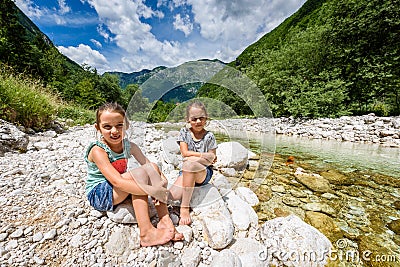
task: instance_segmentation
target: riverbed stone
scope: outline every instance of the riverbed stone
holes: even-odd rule
[[[337,185],[350,185],[354,183],[354,178],[347,176],[340,172],[336,170],[328,170],[318,173],[327,180],[329,181],[329,183]]]
[[[331,250],[332,245],[328,238],[315,228],[294,215],[290,215],[286,217],[279,217],[268,221],[263,224],[260,229],[260,237],[262,242],[265,247],[265,252],[264,256],[270,260],[272,265],[279,265],[279,261],[288,266],[314,266],[323,265],[327,263],[329,253]],[[300,257],[306,253],[315,253],[319,262],[312,261],[309,257]],[[283,257],[286,255],[294,255],[297,257]]]
[[[358,239],[358,249],[359,255],[366,255],[368,260],[363,260],[364,266],[373,267],[384,266],[393,267],[397,267],[399,262],[393,260],[389,261],[378,261],[374,259],[384,259],[381,257],[394,256],[398,258],[398,253],[396,255],[394,242],[390,240],[385,240],[380,237],[373,236],[367,235],[361,235]]]
[[[332,190],[330,186],[330,183],[320,175],[319,174],[311,173],[307,173],[301,168],[297,168],[295,173],[294,174],[297,180],[311,190],[317,192],[323,193],[328,192],[332,192]]]
[[[396,220],[394,220],[389,223],[388,224],[388,228],[397,234],[400,235],[400,219]]]
[[[325,214],[318,212],[308,211],[305,213],[305,217],[304,221],[317,229],[325,235],[330,240],[338,240],[343,237],[343,234],[341,230],[334,222],[334,220]]]

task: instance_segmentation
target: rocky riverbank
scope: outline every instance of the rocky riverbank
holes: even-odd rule
[[[321,139],[367,143],[374,143],[389,147],[400,148],[400,116],[394,117],[379,117],[372,114],[360,116],[345,116],[334,119],[325,118],[317,119],[274,118],[272,119],[232,119],[228,120],[211,122],[210,127],[213,129],[219,129],[231,131],[245,131],[255,133],[262,133],[273,132],[279,135],[283,135],[305,137],[313,139]]]
[[[396,260],[400,260],[399,237],[399,182],[391,177],[367,174],[362,172],[342,173],[333,169],[316,169],[298,159],[294,162],[288,162],[286,157],[276,154],[271,168],[259,164],[260,155],[255,155],[234,142],[225,148],[220,143],[219,158],[212,184],[198,191],[194,198],[193,225],[178,228],[185,236],[185,241],[172,243],[157,247],[143,248],[139,246],[138,231],[128,205],[108,214],[97,212],[89,207],[84,195],[84,182],[87,170],[82,157],[86,146],[95,136],[93,126],[73,127],[64,133],[50,131],[29,136],[29,141],[25,153],[7,152],[0,159],[1,216],[0,229],[0,266],[33,266],[37,265],[58,266],[243,266],[291,265],[296,266],[316,266],[324,264],[323,253],[333,252],[329,266],[379,266],[375,256],[387,255],[385,266],[396,266]],[[139,144],[152,160],[159,163],[171,183],[177,175],[180,160],[179,151],[174,140],[177,131],[165,132],[155,129],[153,125],[134,124],[134,130],[130,132],[130,139]],[[254,120],[212,122],[209,126],[225,124],[240,130],[247,129],[254,132],[265,132],[269,129]],[[248,188],[257,175],[268,173],[253,194]],[[396,140],[396,124],[399,118],[391,118],[391,123],[384,127],[395,130],[391,140]],[[358,254],[359,259],[338,258],[338,252]],[[2,136],[10,136],[12,125],[1,126]],[[177,223],[177,209],[171,207],[171,218]],[[260,173],[255,170],[264,167],[268,168]],[[360,255],[371,252],[366,259]],[[378,130],[370,132],[377,136]],[[279,124],[273,123],[278,130]],[[225,155],[231,155],[227,161]]]
[[[83,156],[87,144],[96,137],[93,126],[73,127],[64,133],[60,134],[50,131],[30,136],[26,153],[7,152],[0,159],[1,172],[0,183],[2,194],[0,198],[1,209],[0,236],[0,266],[213,266],[264,266],[270,264],[291,264],[309,266],[309,259],[282,257],[279,253],[301,255],[302,251],[316,252],[319,259],[312,262],[316,266],[325,264],[329,258],[325,255],[331,250],[331,242],[320,232],[294,215],[275,219],[259,225],[258,217],[252,206],[258,205],[258,197],[246,187],[233,187],[226,177],[216,170],[212,183],[195,191],[192,201],[193,210],[192,215],[193,222],[191,226],[179,226],[178,230],[184,233],[185,240],[180,242],[170,242],[162,246],[152,247],[140,247],[139,232],[129,204],[120,205],[114,212],[105,213],[96,211],[89,206],[84,193],[84,183],[86,175],[86,168]],[[166,134],[150,125],[132,123],[130,138],[140,145],[151,160],[159,163],[171,184],[177,175],[180,156],[174,133]],[[249,152],[243,147],[240,154],[235,155],[234,160],[228,162],[226,167],[239,168],[247,165],[242,163],[247,161]],[[176,224],[178,219],[176,207],[171,206],[171,218]],[[129,166],[134,167],[135,162],[131,160]],[[158,218],[153,216],[152,220],[156,224]]]

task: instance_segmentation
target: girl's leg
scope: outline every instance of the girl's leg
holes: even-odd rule
[[[122,174],[122,180],[121,178],[116,187],[114,184],[114,188],[127,193],[140,196],[149,195],[163,202],[167,201],[168,194],[168,190],[164,187],[160,185],[160,184],[156,186],[150,185],[150,179],[145,169],[141,168],[137,168]],[[124,198],[120,199],[122,202],[126,197]]]
[[[181,200],[182,196],[183,182],[183,178],[182,173],[175,181],[173,185],[168,189],[169,191],[169,199],[174,200]]]
[[[163,228],[157,229],[151,224],[148,209],[148,196],[138,196],[132,195],[132,203],[140,231],[140,242],[142,246],[148,246],[161,245],[166,243],[175,238],[175,232],[173,228]]]
[[[168,182],[166,178],[161,172],[157,164],[153,163],[147,163],[149,164],[142,165],[141,168],[145,170],[150,180],[151,185],[156,186],[160,186],[167,187],[165,186],[169,183]]]
[[[174,237],[171,239],[174,241],[179,241],[184,239],[182,238],[184,238],[182,233],[177,232],[169,215],[168,209],[166,204],[164,203],[159,203],[161,204],[155,206],[158,214],[159,219],[159,223],[157,224],[157,228],[160,229],[172,229],[174,232]]]
[[[200,183],[204,181],[206,175],[206,171],[204,165],[196,162],[185,161],[182,167],[182,193],[180,213],[180,218],[179,225],[187,225],[191,224],[190,211],[190,201],[193,193],[195,182]]]

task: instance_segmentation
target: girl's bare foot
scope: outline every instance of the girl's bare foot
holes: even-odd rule
[[[184,239],[184,238],[183,234],[178,232],[172,222],[168,214],[163,217],[162,217],[157,225],[157,228],[160,229],[173,229],[174,233],[174,238],[173,236],[172,241],[180,241]]]
[[[190,215],[189,207],[181,207],[180,210],[180,216],[179,225],[190,225],[192,221]]]
[[[162,229],[158,229],[153,227],[148,230],[144,233],[141,232],[140,237],[140,243],[142,247],[150,246],[161,245],[165,244],[174,238],[175,234],[173,229],[167,229],[169,228]]]

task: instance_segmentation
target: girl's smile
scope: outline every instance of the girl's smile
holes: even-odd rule
[[[99,130],[103,137],[105,142],[113,151],[118,152],[122,149],[122,140],[124,136],[124,118],[120,113],[106,111],[101,114],[100,119],[100,124],[95,126]]]
[[[207,116],[204,110],[200,108],[195,107],[191,107],[189,113],[189,121],[193,131],[198,132],[204,131],[203,130],[207,120]]]

